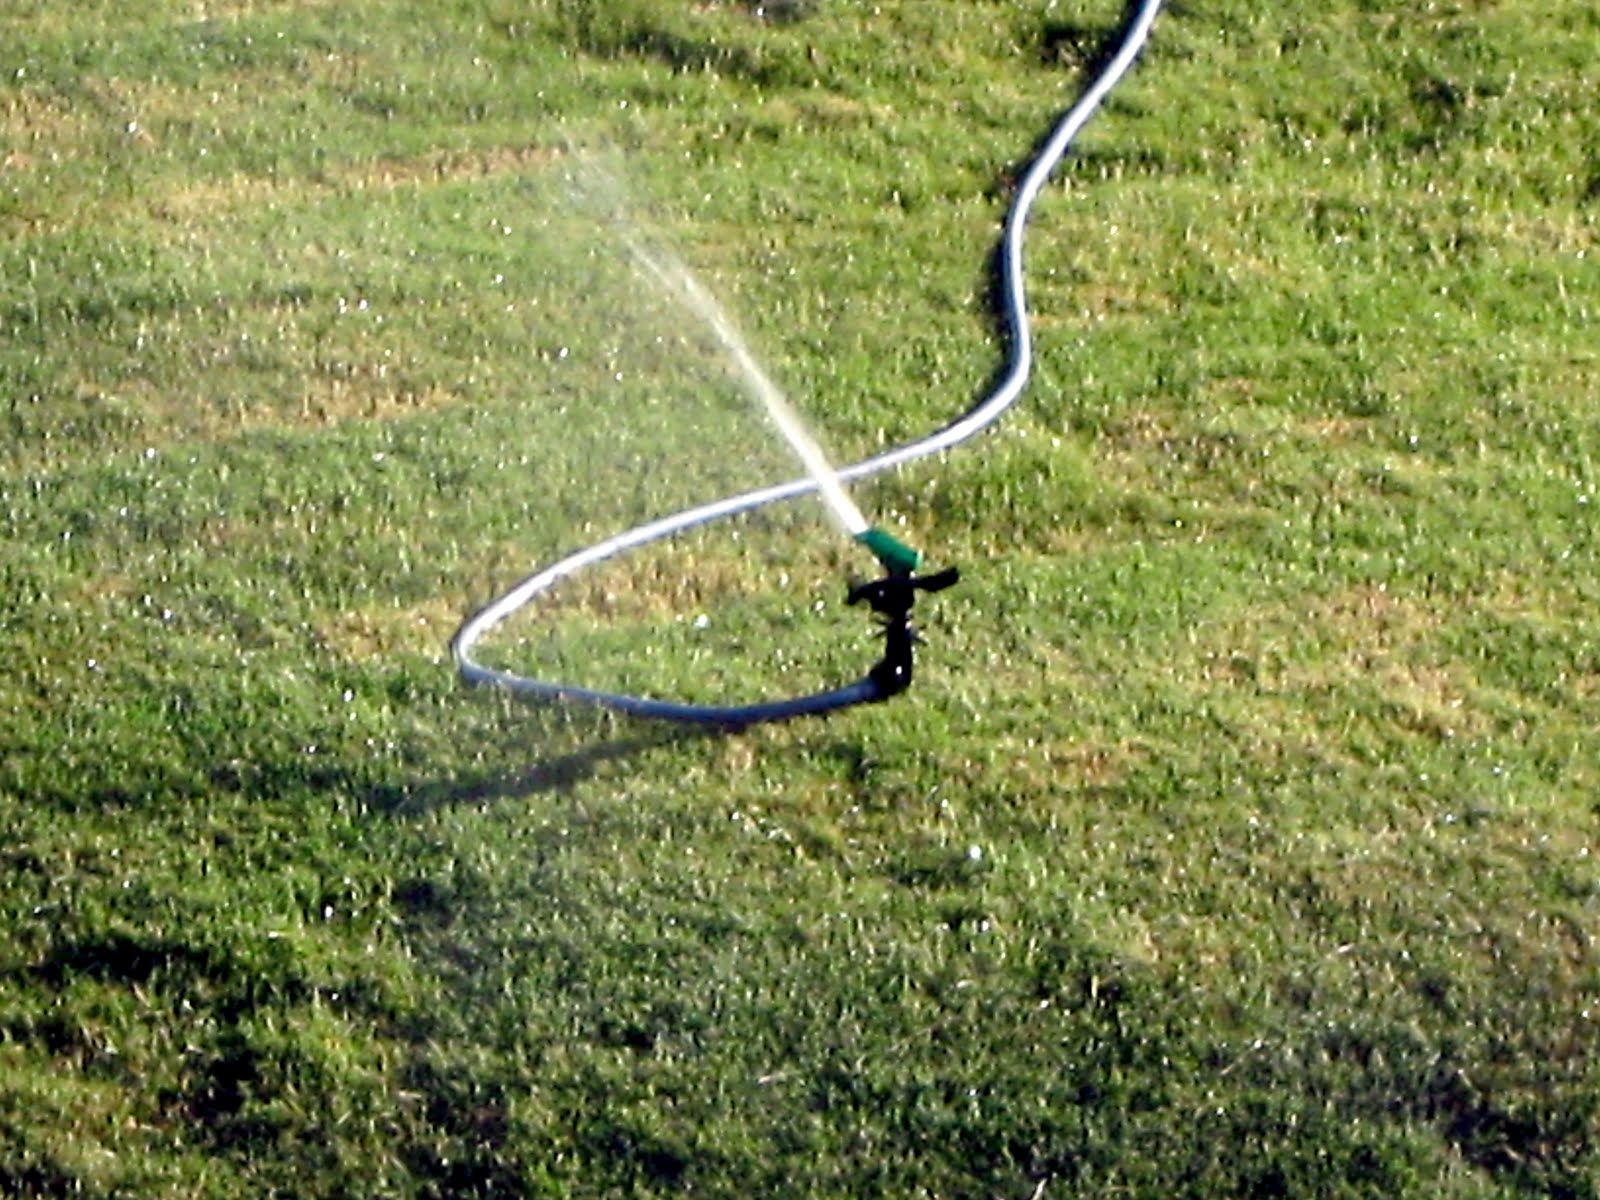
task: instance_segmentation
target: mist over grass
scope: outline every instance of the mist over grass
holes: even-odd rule
[[[445,645],[461,618],[537,565],[644,518],[796,472],[700,333],[631,269],[612,206],[571,187],[575,162],[598,148],[620,167],[623,207],[702,277],[841,463],[939,427],[981,394],[1000,360],[989,262],[1012,181],[1118,28],[1117,5],[906,3],[167,4],[10,4],[0,20],[0,1102],[0,1193],[19,1196],[1593,1196],[1600,1188],[1597,812],[1596,315],[1600,20],[1581,3],[1177,5],[1039,206],[1027,243],[1039,373],[1016,413],[970,448],[851,489],[865,512],[964,577],[930,606],[917,686],[890,705],[713,738],[460,690]],[[572,583],[491,639],[496,660],[533,673],[690,700],[786,695],[856,676],[877,651],[842,582],[870,568],[808,500],[648,550]]]

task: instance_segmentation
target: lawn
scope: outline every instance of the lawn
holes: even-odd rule
[[[926,603],[917,684],[890,703],[736,733],[702,734],[460,687],[447,646],[460,620],[536,567],[637,522],[796,472],[699,327],[629,267],[630,230],[675,248],[725,304],[833,456],[849,462],[938,428],[982,395],[1004,358],[991,258],[1014,179],[1121,28],[1122,8],[1105,0],[673,1],[7,0],[0,11],[0,1195],[24,1197],[1496,1197],[1600,1197],[1600,395],[1599,15],[1579,0],[1177,2],[1035,211],[1027,250],[1038,372],[1015,413],[966,448],[851,488],[865,512],[964,580]],[[844,585],[873,568],[812,499],[707,528],[576,578],[483,643],[484,660],[537,676],[705,702],[779,697],[851,680],[878,652]]]

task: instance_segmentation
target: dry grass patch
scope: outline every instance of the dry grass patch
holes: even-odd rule
[[[543,145],[523,144],[482,147],[463,150],[439,150],[408,157],[385,157],[363,163],[347,164],[333,171],[328,179],[334,187],[346,190],[386,189],[412,185],[490,178],[548,168],[564,154],[562,148]]]
[[[670,545],[645,549],[575,575],[560,584],[535,606],[553,615],[585,617],[599,623],[695,617],[711,609],[783,591],[791,586],[788,574],[780,570],[755,566],[745,557],[701,551],[674,554]]]
[[[1276,431],[1262,431],[1250,428],[1205,428],[1183,423],[1165,414],[1140,411],[1128,415],[1105,431],[1096,450],[1104,473],[1118,479],[1123,486],[1170,501],[1182,498],[1174,488],[1175,478],[1194,485],[1193,497],[1203,493],[1215,500],[1218,487],[1248,495],[1271,464],[1263,460],[1263,449],[1282,436]]]
[[[287,424],[334,426],[353,420],[384,420],[447,407],[460,399],[456,393],[435,385],[417,387],[389,378],[384,364],[351,367],[348,372],[330,376],[325,374],[313,381],[302,398],[298,414],[285,421],[284,414],[272,414],[272,420],[262,422],[282,427]]]
[[[1343,651],[1318,667],[1288,672],[1285,682],[1293,690],[1361,689],[1376,693],[1386,719],[1402,730],[1442,741],[1464,735],[1475,736],[1491,732],[1495,718],[1472,702],[1477,685],[1469,668],[1459,663],[1417,661],[1424,652],[1428,634],[1436,625],[1434,618],[1423,616],[1415,626],[1378,621],[1365,627],[1354,623],[1340,634]]]
[[[86,371],[64,389],[92,409],[138,431],[141,442],[158,448],[176,443],[214,442],[257,429],[333,428],[355,421],[387,420],[445,408],[461,399],[453,390],[425,379],[422,358],[395,345],[399,338],[358,328],[335,339],[324,332],[328,320],[293,304],[261,304],[228,313],[227,328],[198,332],[183,318],[149,326],[137,336],[162,350],[162,342],[182,346],[180,353],[188,368],[179,387],[161,383],[134,361],[116,380]],[[53,450],[51,443],[40,443],[40,452]]]
[[[1582,260],[1600,244],[1600,233],[1591,209],[1576,208],[1555,215],[1548,210],[1533,212],[1508,211],[1474,221],[1463,230],[1463,237],[1525,249],[1537,256],[1556,254],[1574,258],[1574,269],[1581,269]]]
[[[434,385],[413,385],[392,378],[377,367],[361,366],[333,375],[320,373],[309,376],[297,404],[275,404],[259,396],[165,391],[146,380],[127,380],[113,389],[85,388],[102,406],[113,405],[138,426],[140,443],[157,449],[223,441],[238,434],[259,430],[285,431],[297,428],[335,428],[352,422],[393,420],[447,407],[461,400],[453,391]],[[36,466],[47,460],[43,457],[23,465]],[[113,453],[125,453],[125,447],[117,447]]]
[[[1261,727],[1260,744],[1281,753],[1292,746],[1295,717],[1261,701],[1341,696],[1340,706],[1377,705],[1371,714],[1405,731],[1439,740],[1490,733],[1494,717],[1475,703],[1477,683],[1467,665],[1450,660],[1433,646],[1447,616],[1428,601],[1395,593],[1378,583],[1311,598],[1212,627],[1197,641],[1188,670],[1211,688],[1249,693],[1252,701],[1243,708]],[[1324,755],[1327,730],[1302,729],[1309,740],[1301,749]]]
[[[0,93],[0,140],[7,148],[4,158],[0,160],[6,170],[25,170],[75,155],[81,143],[87,140],[93,124],[88,114],[59,97],[24,88]]]
[[[109,216],[145,213],[166,224],[183,228],[244,208],[271,208],[281,201],[302,205],[310,197],[488,178],[545,168],[562,153],[561,148],[523,143],[435,149],[411,156],[390,155],[321,165],[305,176],[235,170],[221,175],[212,164],[224,160],[227,144],[261,118],[258,97],[273,81],[269,77],[291,71],[300,90],[357,91],[375,68],[350,54],[301,49],[286,66],[228,71],[196,86],[92,74],[75,81],[70,98],[27,87],[0,93],[0,171],[33,172],[64,160],[93,159],[119,143],[170,163],[172,170],[142,180],[138,189],[103,186],[96,205],[76,204],[52,213],[44,228],[51,232],[103,226]]]
[[[192,0],[192,16],[197,21],[237,20],[246,17],[285,11],[305,12],[335,7],[336,0]]]
[[[441,662],[462,614],[454,599],[436,598],[417,605],[403,606],[377,605],[343,611],[318,621],[315,627],[317,638],[323,647],[343,660],[356,663],[403,655],[424,657]]]
[[[1074,289],[1079,311],[1055,319],[1048,311],[1034,316],[1034,325],[1045,329],[1055,326],[1076,327],[1080,321],[1092,320],[1099,316],[1148,316],[1172,313],[1175,305],[1171,294],[1129,281],[1100,281],[1082,285]]]
[[[302,205],[311,197],[396,189],[492,178],[549,168],[564,152],[558,147],[534,145],[505,145],[469,149],[437,150],[418,155],[385,157],[328,166],[314,177],[290,177],[234,172],[225,178],[191,182],[174,181],[174,186],[143,200],[149,212],[162,222],[184,225],[247,208],[274,208],[283,200]]]

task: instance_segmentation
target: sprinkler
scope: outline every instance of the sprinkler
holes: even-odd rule
[[[1000,241],[1000,303],[1008,343],[1005,370],[990,392],[939,431],[834,472],[777,391],[756,364],[726,316],[682,264],[658,249],[630,246],[645,271],[670,288],[705,319],[808,469],[805,477],[705,504],[643,524],[583,549],[530,576],[464,622],[450,644],[461,678],[469,684],[494,685],[528,698],[586,703],[637,716],[727,728],[830,712],[853,705],[887,700],[905,690],[912,680],[914,647],[919,640],[911,615],[918,593],[944,591],[960,578],[955,567],[917,576],[922,556],[880,528],[868,525],[841,485],[952,448],[989,426],[1018,400],[1031,374],[1032,344],[1023,276],[1023,234],[1033,205],[1078,132],[1133,63],[1148,37],[1162,0],[1135,0],[1116,52],[1054,127],[1017,185]],[[847,602],[865,605],[880,621],[884,637],[884,656],[858,681],[832,690],[795,698],[741,706],[691,705],[540,680],[483,666],[471,657],[476,642],[490,629],[571,574],[648,543],[718,519],[812,492],[819,492],[845,532],[875,555],[884,573],[881,578],[849,586]]]
[[[910,617],[918,591],[938,592],[951,586],[959,580],[959,571],[952,567],[931,575],[917,576],[911,574],[920,563],[920,555],[879,528],[872,527],[855,538],[874,553],[885,570],[883,578],[850,586],[846,602],[851,605],[865,603],[881,620],[885,640],[884,657],[868,672],[868,678],[880,691],[879,699],[887,699],[906,689],[912,681],[914,646],[920,641]]]

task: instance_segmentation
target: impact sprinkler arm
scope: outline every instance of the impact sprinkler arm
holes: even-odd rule
[[[959,570],[953,567],[930,575],[915,576],[911,573],[920,562],[919,554],[879,528],[873,528],[857,535],[856,540],[871,549],[886,571],[883,578],[852,586],[847,595],[848,604],[866,603],[882,620],[885,638],[885,656],[869,671],[868,678],[878,691],[877,700],[887,699],[906,689],[912,681],[914,645],[920,640],[910,617],[918,590],[936,592],[948,588],[959,580]]]

